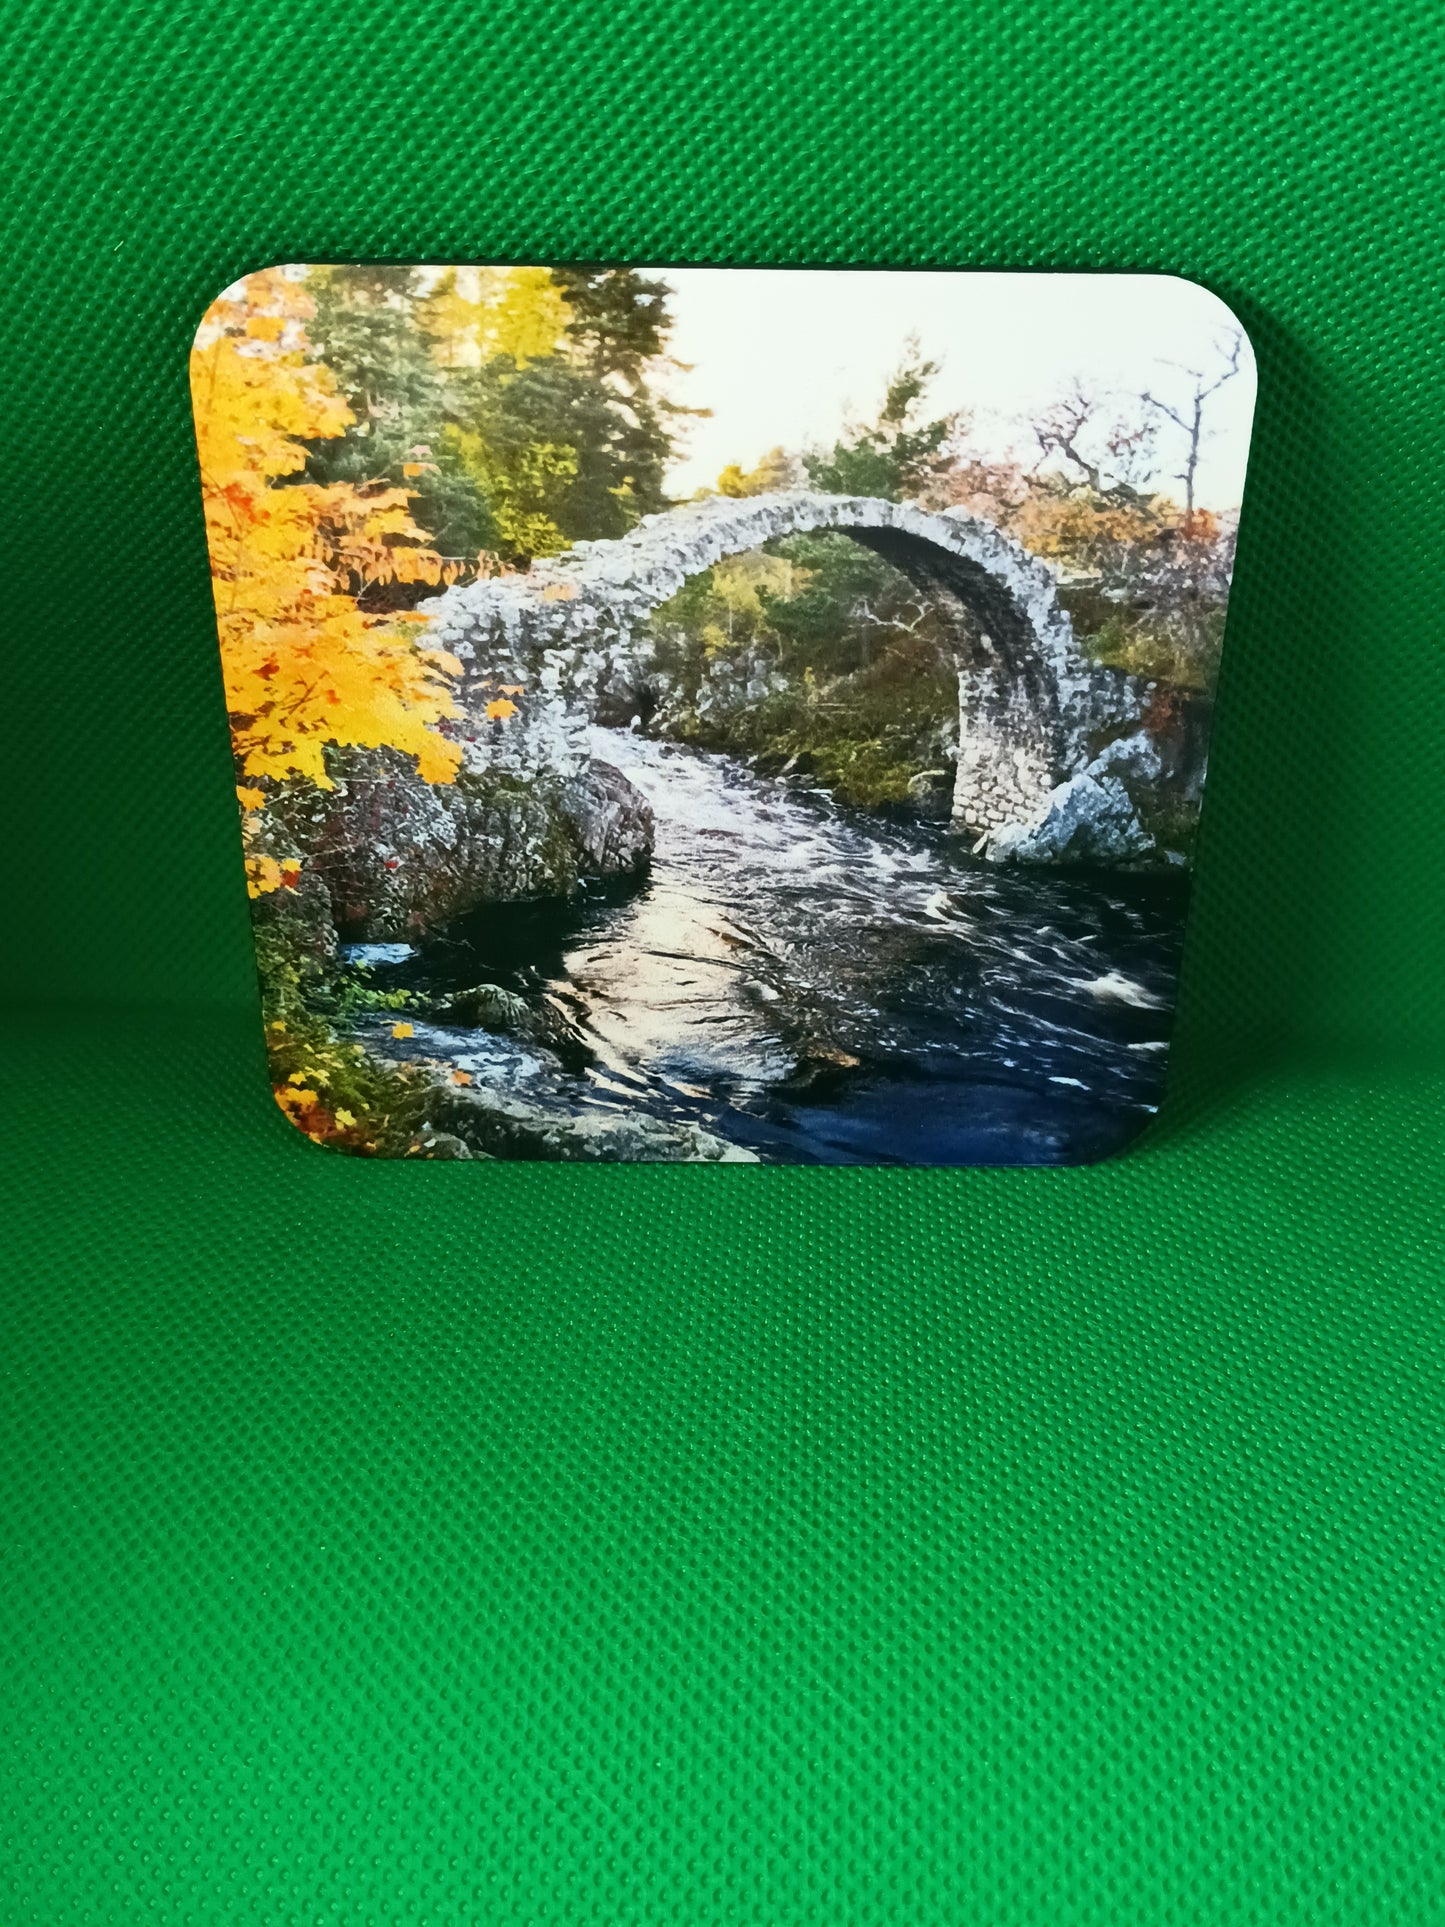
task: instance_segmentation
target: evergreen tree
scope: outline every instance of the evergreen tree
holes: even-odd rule
[[[416,268],[381,265],[312,268],[306,282],[316,310],[309,332],[319,358],[328,366],[357,418],[340,439],[310,445],[307,478],[322,483],[345,482],[359,488],[404,487],[413,493],[412,515],[444,557],[474,563],[480,551],[492,549],[496,532],[490,506],[442,434],[450,409],[445,380],[416,317],[422,293]]]
[[[647,278],[631,268],[565,268],[552,271],[569,307],[568,333],[577,350],[579,360],[598,380],[618,376],[632,395],[645,387],[649,365],[664,355],[671,322],[667,301],[670,291],[664,281]]]
[[[907,343],[901,363],[890,380],[876,422],[851,428],[829,451],[805,454],[804,461],[812,487],[834,493],[862,495],[896,501],[918,494],[960,427],[957,413],[919,422],[919,405],[940,364],[923,358],[916,337]]]

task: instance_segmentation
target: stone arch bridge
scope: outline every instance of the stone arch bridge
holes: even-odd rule
[[[1159,759],[1138,724],[1145,690],[1082,656],[1048,570],[989,524],[955,510],[940,514],[876,499],[792,491],[737,500],[713,499],[646,519],[621,540],[582,544],[521,574],[456,586],[421,605],[433,619],[427,638],[461,659],[461,717],[443,726],[464,751],[454,784],[426,784],[401,756],[385,750],[356,758],[318,834],[310,862],[339,928],[380,939],[425,932],[488,902],[570,894],[580,877],[625,874],[644,864],[652,848],[652,812],[621,773],[592,757],[590,724],[599,701],[645,687],[649,672],[641,645],[647,616],[694,575],[724,558],[793,532],[839,531],[897,565],[943,613],[957,660],[959,753],[950,822],[977,852],[994,861],[1119,863],[1151,854],[1155,846],[1136,815],[1137,786],[1160,775]]]
[[[987,850],[1043,812],[1053,791],[1085,771],[1102,737],[1139,717],[1143,692],[1134,681],[1090,662],[1079,649],[1048,569],[990,524],[956,509],[934,514],[911,504],[798,490],[740,499],[715,498],[646,518],[623,539],[583,543],[520,574],[454,588],[422,605],[435,618],[429,638],[462,659],[468,764],[527,775],[545,769],[574,776],[586,764],[586,726],[599,691],[639,678],[634,640],[649,614],[701,570],[781,535],[835,530],[881,554],[939,608],[954,642],[959,681],[959,752],[952,808],[952,826]],[[486,714],[499,701],[518,705],[504,723]]]

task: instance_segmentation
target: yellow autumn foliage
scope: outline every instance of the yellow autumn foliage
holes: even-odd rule
[[[1118,503],[1083,490],[1049,490],[1040,488],[1032,491],[1013,516],[1013,533],[1031,552],[1054,560],[1069,561],[1094,555],[1102,546],[1120,546],[1147,542],[1156,535],[1160,520],[1150,504]]]
[[[567,537],[549,511],[578,472],[578,450],[565,444],[537,443],[518,451],[509,465],[498,464],[483,435],[450,425],[446,432],[465,469],[491,499],[493,517],[500,540],[511,553],[537,557],[558,554],[569,545]]]
[[[796,458],[781,447],[775,447],[766,453],[753,469],[744,471],[738,463],[728,464],[719,474],[716,485],[717,492],[725,497],[744,498],[797,487],[800,480],[800,466]]]
[[[242,779],[301,779],[330,789],[324,754],[327,745],[396,749],[415,757],[419,775],[434,783],[453,780],[461,753],[434,725],[459,713],[451,692],[454,658],[422,644],[425,616],[366,614],[343,586],[346,582],[443,581],[444,567],[408,514],[409,491],[277,482],[304,469],[305,441],[339,435],[353,418],[328,369],[309,359],[304,327],[312,307],[302,288],[278,269],[249,276],[208,310],[191,357],[191,376],[203,497],[227,700],[238,767]],[[253,891],[278,887],[271,859],[251,859]],[[237,793],[247,813],[263,808],[266,791],[243,780]]]
[[[565,333],[569,312],[564,295],[546,267],[483,267],[448,271],[442,275],[418,313],[424,330],[432,337],[434,358],[444,367],[477,367],[499,355],[509,357],[519,365],[555,354]]]

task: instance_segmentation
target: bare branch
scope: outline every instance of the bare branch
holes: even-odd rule
[[[1208,435],[1205,428],[1205,403],[1239,373],[1243,346],[1242,330],[1234,330],[1227,344],[1217,343],[1216,349],[1225,364],[1211,381],[1207,371],[1171,364],[1189,376],[1193,384],[1193,393],[1186,412],[1181,412],[1148,391],[1143,392],[1141,399],[1147,407],[1173,422],[1187,438],[1184,464],[1174,477],[1184,483],[1187,515],[1193,516],[1195,504],[1195,488],[1201,448]]]

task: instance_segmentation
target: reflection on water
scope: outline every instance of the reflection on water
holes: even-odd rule
[[[483,981],[521,992],[554,1019],[550,1045],[416,1021],[414,1040],[402,1046],[377,1025],[378,1048],[444,1056],[482,1080],[570,1110],[630,1109],[698,1123],[773,1162],[1050,1164],[1099,1157],[1127,1142],[1158,1103],[1186,895],[1180,877],[1081,879],[985,869],[940,831],[861,818],[783,780],[758,776],[731,759],[599,729],[595,753],[623,769],[656,810],[657,845],[650,877],[640,888],[598,891],[576,904],[507,906],[479,912],[418,955],[399,945],[361,948],[377,980],[438,995]]]

